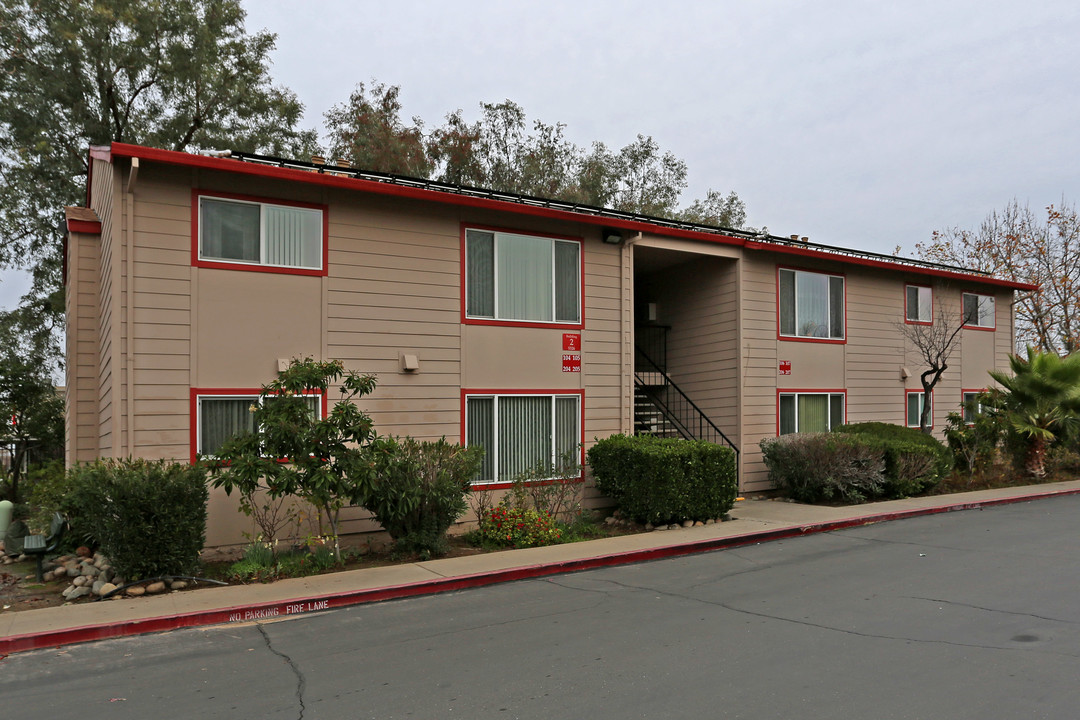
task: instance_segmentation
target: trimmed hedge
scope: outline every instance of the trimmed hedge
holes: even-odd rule
[[[938,440],[916,428],[878,422],[867,422],[840,426],[834,432],[859,436],[864,440],[873,443],[883,454],[885,462],[885,485],[883,496],[890,498],[901,498],[924,492],[936,486],[952,469],[953,460],[951,451]]]
[[[763,439],[760,443],[764,460],[769,470],[769,476],[778,489],[794,500],[809,503],[833,501],[860,502],[880,496],[885,489],[885,462],[877,442],[857,436],[847,436],[834,433],[801,433]]]
[[[129,581],[161,576],[190,574],[197,569],[205,538],[208,493],[205,468],[195,465],[128,459],[102,461],[72,468],[73,486],[80,497],[74,504],[85,513],[93,528],[92,534],[118,574]]]
[[[900,498],[924,492],[935,486],[951,470],[952,454],[942,443],[916,429],[884,423],[873,422],[841,426],[831,433],[806,433],[763,439],[760,444],[771,479],[777,487],[794,499],[804,502],[838,501],[860,502],[882,498]]]
[[[734,450],[708,442],[648,436],[615,435],[596,442],[586,455],[595,477],[597,489],[614,500],[621,511],[637,522],[658,524],[686,520],[702,520],[721,517],[733,507],[737,491],[736,460]]]

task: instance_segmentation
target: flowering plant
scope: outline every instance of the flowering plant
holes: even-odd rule
[[[521,548],[555,544],[562,541],[562,532],[550,515],[538,511],[501,504],[484,512],[480,519],[480,532],[483,540],[491,544]]]

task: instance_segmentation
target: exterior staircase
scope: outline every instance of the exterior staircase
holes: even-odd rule
[[[737,463],[739,450],[731,441],[690,399],[669,377],[663,364],[654,361],[649,352],[659,352],[661,358],[666,358],[666,333],[662,333],[662,342],[656,347],[645,348],[639,343],[635,350],[634,434],[646,434],[661,437],[680,437],[693,440],[700,439],[730,447],[735,452]],[[649,333],[651,346],[657,346],[656,333]]]

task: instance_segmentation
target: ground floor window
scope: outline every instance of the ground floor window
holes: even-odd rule
[[[980,396],[985,390],[974,390],[972,391],[964,391],[962,397],[962,414],[964,422],[970,425],[975,423],[976,416],[982,413],[983,407],[979,401]]]
[[[260,391],[219,390],[193,390],[193,455],[214,455],[227,440],[238,434],[255,432],[254,410],[260,401]],[[312,394],[303,397],[313,414],[324,415],[322,395]]]
[[[920,421],[923,410],[928,401],[931,407],[929,418],[931,428],[933,425],[932,402],[932,395],[928,396],[924,391],[906,391],[906,425],[909,427],[920,427]]]
[[[830,392],[816,392],[812,391],[786,392],[781,391],[778,398],[778,430],[780,435],[803,432],[827,432],[844,423],[845,413],[845,395],[844,391]]]
[[[555,466],[564,457],[571,455],[577,463],[581,441],[581,394],[466,393],[464,406],[465,442],[468,446],[481,445],[485,450],[483,465],[475,483],[509,482],[522,473]]]

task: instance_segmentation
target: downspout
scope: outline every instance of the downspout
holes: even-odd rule
[[[622,244],[621,293],[623,305],[623,378],[620,396],[621,433],[628,435],[633,435],[633,373],[635,332],[634,327],[634,270],[632,246],[643,237],[641,231],[626,240]]]

